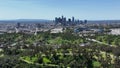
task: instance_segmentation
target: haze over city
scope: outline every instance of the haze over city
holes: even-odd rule
[[[120,13],[120,0],[0,0],[0,68],[120,68]]]
[[[76,19],[80,19],[95,20],[119,20],[120,18],[119,11],[120,13],[120,0],[0,0],[0,20],[4,20],[17,19],[48,19],[53,20],[55,16],[56,17],[63,15],[67,17],[72,17],[73,15]]]

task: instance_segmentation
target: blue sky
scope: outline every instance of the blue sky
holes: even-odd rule
[[[0,17],[1,21],[3,19],[54,19],[54,17],[57,17],[63,15],[67,17],[71,17],[73,16],[78,19],[82,19],[95,20],[109,20],[107,19],[111,20],[120,19],[120,0],[0,0]]]

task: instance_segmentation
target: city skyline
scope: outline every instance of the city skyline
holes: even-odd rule
[[[0,0],[0,20],[17,19],[48,19],[52,20],[56,17],[58,17],[62,15],[63,15],[70,18],[73,16],[77,19],[81,19],[84,20],[82,19],[93,20],[120,20],[120,14],[119,16],[120,8],[120,0],[33,0],[35,1],[31,0]]]

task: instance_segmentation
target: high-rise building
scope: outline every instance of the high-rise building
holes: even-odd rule
[[[62,20],[64,18],[63,14],[62,16]]]
[[[72,17],[72,21],[74,24],[75,20],[74,17]]]
[[[88,23],[87,22],[87,20],[84,20],[84,24]]]
[[[72,22],[70,18],[68,20],[69,23]]]
[[[58,21],[58,18],[56,16],[55,18],[55,22],[57,25]]]
[[[16,27],[19,28],[20,28],[20,23],[17,23]]]
[[[66,16],[65,18],[62,14],[62,16],[57,18],[56,16],[55,21],[56,24],[61,23],[63,25],[76,25],[82,23],[80,24],[84,23],[87,23],[87,20],[83,21],[77,20],[73,17],[72,18],[68,18],[68,20],[66,20]]]

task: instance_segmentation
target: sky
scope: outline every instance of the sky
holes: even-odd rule
[[[120,0],[0,0],[0,20],[17,19],[48,19],[52,20],[56,17],[58,17],[62,15],[63,15],[68,18],[71,18],[73,16],[77,19],[84,20],[82,19],[93,20],[120,20]]]

